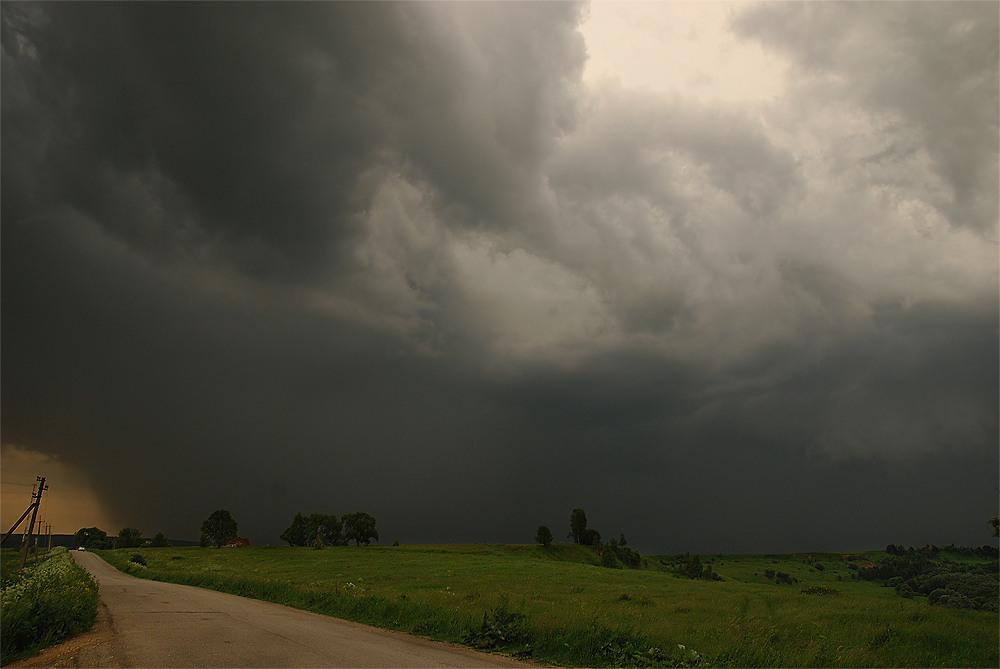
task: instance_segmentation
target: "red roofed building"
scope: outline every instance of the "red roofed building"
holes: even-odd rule
[[[249,539],[238,537],[226,543],[226,547],[249,547],[250,545]]]

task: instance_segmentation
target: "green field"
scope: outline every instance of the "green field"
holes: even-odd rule
[[[849,666],[997,667],[1000,654],[997,613],[929,606],[925,597],[906,599],[877,583],[853,579],[844,554],[728,556],[702,556],[723,581],[678,579],[655,559],[647,560],[648,570],[603,569],[593,551],[576,545],[556,544],[552,546],[482,545],[302,548],[268,547],[211,549],[199,548],[128,549],[98,552],[119,568],[144,577],[203,586],[441,639],[521,653],[543,663],[595,666],[698,663],[694,656],[677,650],[678,643],[700,654],[701,662],[714,666]],[[766,569],[788,573],[799,583],[777,585],[763,575]],[[126,562],[136,551],[147,560],[147,569]],[[881,551],[855,555],[866,561],[885,556]]]

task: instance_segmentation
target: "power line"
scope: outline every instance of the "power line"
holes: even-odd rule
[[[17,474],[26,476],[30,476],[30,474],[23,472],[15,471],[13,470],[0,468],[0,473],[4,473],[2,472]]]

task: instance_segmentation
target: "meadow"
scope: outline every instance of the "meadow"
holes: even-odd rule
[[[1000,656],[997,613],[929,606],[925,597],[903,598],[892,588],[851,578],[850,564],[877,560],[885,553],[728,556],[701,556],[723,580],[692,580],[672,575],[672,557],[646,558],[644,570],[600,568],[600,558],[587,548],[564,543],[550,546],[478,545],[294,548],[289,547],[124,549],[98,552],[118,568],[142,577],[201,586],[271,601],[383,627],[568,666],[593,666],[996,667]],[[786,573],[794,582],[778,584],[764,572]],[[146,560],[145,568],[128,561],[136,552]]]

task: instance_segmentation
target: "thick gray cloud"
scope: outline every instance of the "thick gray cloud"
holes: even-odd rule
[[[995,510],[998,457],[997,119],[996,6],[977,4],[751,5],[733,16],[733,30],[790,59],[784,96],[759,106],[700,102],[607,83],[584,86],[586,7],[568,3],[39,4],[4,3],[2,28],[3,442],[58,456],[88,472],[103,500],[130,525],[190,538],[211,509],[229,507],[254,542],[273,542],[295,512],[369,510],[389,541],[529,541],[542,522],[558,532],[577,505],[609,536],[623,531],[644,551],[836,550],[899,543],[982,543]]]

